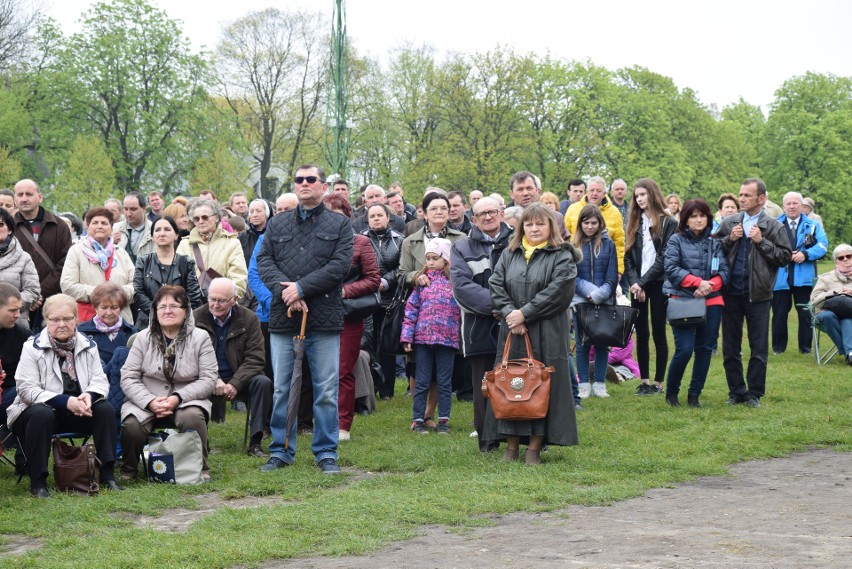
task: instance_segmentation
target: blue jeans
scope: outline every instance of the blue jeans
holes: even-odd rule
[[[439,420],[449,420],[452,402],[452,380],[456,349],[437,345],[414,344],[415,366],[415,388],[413,396],[413,420],[418,421],[424,420],[427,397],[434,368],[436,381],[438,386],[438,412]]]
[[[675,342],[675,351],[669,366],[666,387],[666,395],[677,396],[686,367],[694,353],[695,357],[693,363],[692,376],[688,392],[689,396],[698,396],[702,391],[705,383],[711,360],[715,333],[721,320],[722,306],[708,306],[705,324],[690,326],[676,326],[672,328]]]
[[[845,356],[852,352],[852,319],[839,319],[832,311],[824,310],[816,315],[816,319],[835,344],[841,354]]]
[[[327,458],[338,459],[338,385],[340,338],[339,333],[308,333],[304,341],[305,353],[311,371],[313,390],[314,429],[311,448],[317,462]],[[271,332],[270,339],[275,380],[271,422],[272,442],[269,447],[269,454],[289,464],[294,463],[296,451],[297,420],[293,422],[288,443],[285,448],[287,407],[294,364],[293,335]]]
[[[576,348],[576,364],[579,383],[589,383],[590,363],[589,357],[591,345],[587,345],[577,342],[575,346]],[[609,346],[602,346],[594,345],[595,353],[595,374],[594,381],[600,383],[605,383],[608,364]],[[575,325],[575,337],[580,337],[579,331],[581,327],[579,320],[575,315],[574,321]]]

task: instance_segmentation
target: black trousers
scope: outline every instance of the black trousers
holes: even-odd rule
[[[724,365],[730,396],[733,400],[740,402],[750,399],[760,399],[765,393],[765,389],[768,355],[770,301],[750,302],[746,295],[725,295],[722,325]],[[747,326],[749,347],[751,351],[746,375],[744,379],[741,352],[743,345],[743,326],[744,320]]]
[[[381,329],[386,313],[385,307],[380,307],[373,315],[373,353],[376,357],[382,370],[382,380],[381,384],[374,386],[380,398],[393,398],[396,379],[396,354],[388,354],[384,353],[380,350],[381,336]]]
[[[794,304],[806,305],[809,301],[813,286],[795,287],[790,290],[777,290],[773,292],[772,307],[772,347],[774,352],[782,353],[786,350],[788,339],[788,320],[790,311]],[[808,308],[797,308],[798,316],[798,348],[801,353],[810,352],[813,337],[812,326],[812,319]]]
[[[481,390],[482,380],[485,373],[494,368],[496,353],[495,354],[471,356],[467,357],[466,360],[470,367],[471,373],[471,379],[474,425],[478,436],[479,448],[481,452],[488,452],[499,446],[499,441],[483,440],[485,413],[485,399]]]
[[[667,298],[662,291],[663,281],[656,281],[645,286],[646,302],[638,302],[634,298],[631,302],[632,307],[639,310],[639,315],[636,322],[636,345],[637,361],[639,365],[641,378],[650,379],[650,339],[653,335],[656,353],[656,360],[654,376],[654,382],[664,383],[669,356],[666,332],[666,320]],[[650,330],[648,323],[649,315],[651,324]]]
[[[57,410],[46,404],[33,405],[22,412],[13,425],[13,431],[22,443],[27,460],[27,471],[32,487],[44,486],[47,477],[52,435],[65,432],[73,432],[91,434],[96,448],[96,454],[101,463],[100,482],[113,479],[117,433],[115,414],[113,407],[108,401],[102,399],[92,404],[92,417],[79,417],[67,410]]]

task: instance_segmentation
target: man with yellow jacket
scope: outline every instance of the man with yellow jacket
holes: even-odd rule
[[[618,258],[618,273],[620,278],[624,271],[624,254],[625,236],[622,215],[606,196],[606,184],[602,177],[594,176],[589,179],[585,196],[577,202],[570,205],[565,214],[565,225],[569,233],[573,234],[576,230],[579,216],[582,209],[587,205],[591,204],[599,207],[605,221],[608,234],[615,244]]]

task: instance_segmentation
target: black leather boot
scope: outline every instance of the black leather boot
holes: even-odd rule
[[[690,407],[699,408],[702,406],[699,402],[699,396],[697,395],[688,395],[688,404]]]

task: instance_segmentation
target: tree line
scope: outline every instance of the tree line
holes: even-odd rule
[[[359,56],[354,46],[350,50],[348,105],[351,144],[347,171],[338,173],[356,184],[401,182],[413,200],[430,184],[454,190],[506,193],[509,174],[525,168],[540,175],[545,189],[562,194],[569,179],[594,175],[631,181],[648,176],[657,179],[665,191],[714,201],[722,192],[736,191],[744,177],[762,176],[777,203],[786,191],[798,190],[815,199],[833,244],[850,238],[843,225],[852,208],[845,196],[852,179],[852,78],[810,72],[787,80],[778,88],[767,112],[743,100],[720,109],[702,103],[691,88],[678,88],[670,78],[641,67],[610,70],[596,64],[521,53],[499,46],[485,53],[455,53],[440,59],[429,46],[402,46],[390,52],[385,63]],[[23,0],[0,0],[0,185],[7,186],[22,176],[38,180],[52,204],[79,211],[116,193],[156,188],[168,194],[195,193],[207,187],[222,195],[247,188],[268,199],[289,185],[294,166],[307,161],[325,162],[330,23],[320,14],[272,9],[250,13],[222,28],[217,46],[210,52],[194,53],[178,22],[144,0],[112,0],[95,4],[82,16],[80,32],[64,36],[56,23],[24,9]]]

